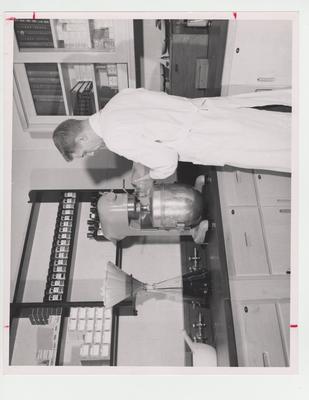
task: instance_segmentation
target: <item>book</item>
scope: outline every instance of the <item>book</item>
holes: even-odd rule
[[[57,69],[57,71],[39,71],[27,70],[27,73],[28,77],[36,77],[40,78],[41,77],[59,77],[59,73]]]
[[[93,89],[93,81],[79,81],[71,90],[71,97],[73,112],[74,115],[90,115],[94,113],[95,109]]]
[[[61,93],[61,95],[48,94],[50,95],[44,94],[41,94],[37,95],[33,95],[33,99],[35,100],[42,101],[63,101],[63,97]]]
[[[31,87],[31,83],[52,83],[59,84],[60,82],[60,81],[59,77],[28,77],[28,81],[29,81]]]
[[[54,102],[56,101],[44,101],[40,100],[39,102],[37,101],[34,102],[35,107],[37,115],[66,115],[65,111],[64,102],[62,101]]]
[[[50,24],[50,20],[46,19],[36,19],[34,20],[18,19],[14,21],[14,29],[17,41],[19,48],[50,48],[54,47],[53,42],[53,38]]]
[[[18,43],[20,49],[21,48],[54,48],[54,46],[53,42],[47,42],[33,41],[27,42],[23,41]]]
[[[63,95],[62,89],[51,89],[47,90],[45,89],[35,88],[31,87],[31,92],[33,96],[46,95],[54,95],[58,96]]]

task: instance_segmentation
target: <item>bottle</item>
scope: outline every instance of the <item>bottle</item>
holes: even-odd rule
[[[65,210],[70,209],[74,209],[74,203],[64,203],[63,205],[63,209],[67,209]]]
[[[65,280],[66,274],[64,273],[54,273],[51,275],[51,279],[54,280]]]
[[[76,192],[65,192],[64,195],[65,198],[76,198]]]
[[[73,216],[69,215],[61,215],[61,216],[60,220],[63,221],[73,221]]]
[[[67,240],[71,239],[71,234],[61,233],[59,234],[58,235],[58,239],[69,239]]]
[[[62,240],[57,240],[56,244],[58,245],[56,246],[69,246],[70,244],[70,240],[66,239],[60,239]]]
[[[72,231],[72,227],[70,226],[61,226],[60,224],[59,231],[60,234],[65,233],[71,233]]]
[[[52,280],[50,284],[50,285],[54,287],[55,286],[64,286],[65,282],[64,280]]]
[[[62,294],[52,294],[48,296],[48,300],[51,301],[62,301],[62,296],[63,298]]]
[[[63,210],[62,211],[62,215],[73,215],[74,214],[74,210],[70,209],[65,209]]]
[[[66,259],[58,259],[54,260],[54,266],[65,266],[67,265],[67,261],[69,260]]]
[[[66,267],[64,266],[54,266],[52,269],[52,270],[54,273],[61,272],[66,272]]]

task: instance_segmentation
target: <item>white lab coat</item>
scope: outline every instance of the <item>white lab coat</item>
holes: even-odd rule
[[[150,168],[150,176],[154,179],[162,179],[168,177],[175,171],[178,161],[188,161],[196,164],[221,166],[230,165],[245,168],[263,169],[290,172],[291,142],[291,114],[253,109],[247,107],[275,104],[291,105],[291,90],[281,90],[244,94],[234,96],[191,99],[140,89],[125,89],[111,99],[104,109],[90,117],[89,122],[96,134],[102,137],[108,149],[131,160],[141,163]]]

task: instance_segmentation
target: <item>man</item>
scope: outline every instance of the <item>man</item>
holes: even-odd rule
[[[135,168],[132,182],[142,189],[147,188],[152,179],[163,179],[173,174],[179,161],[188,161],[196,164],[222,166],[227,165],[238,167],[290,172],[291,140],[291,114],[284,109],[291,105],[290,90],[276,90],[222,97],[191,99],[140,89],[125,89],[111,99],[101,111],[82,121],[70,119],[60,124],[54,132],[53,139],[56,146],[67,161],[93,154],[97,150],[104,147],[135,162]],[[275,111],[278,105],[284,108]]]

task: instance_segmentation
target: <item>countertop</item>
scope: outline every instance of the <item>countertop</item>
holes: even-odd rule
[[[210,290],[209,303],[214,343],[217,348],[218,366],[238,366],[236,346],[231,304],[231,300],[226,259],[220,203],[216,170],[214,167],[193,166],[192,164],[180,163],[178,170],[178,178],[179,182],[186,183],[193,185],[196,177],[200,175],[205,175],[206,181],[203,191],[203,196],[205,204],[205,216],[211,224],[211,227],[207,233],[205,240],[207,244],[202,246],[207,268],[210,276]]]

